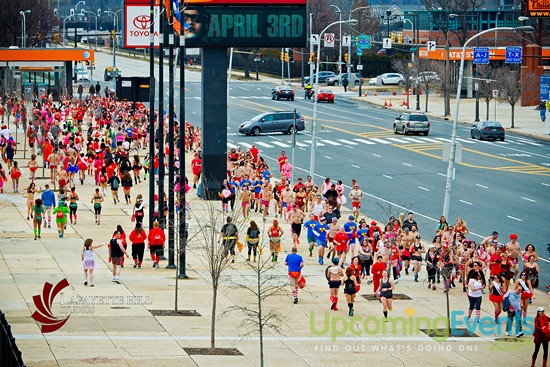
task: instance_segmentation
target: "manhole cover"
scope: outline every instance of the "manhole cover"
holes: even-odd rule
[[[213,350],[209,348],[182,348],[188,355],[214,355],[237,356],[241,356],[243,355],[238,349],[234,348],[216,348]]]
[[[476,333],[469,333],[468,329],[464,328],[452,328],[450,334],[447,329],[418,329],[423,333],[430,337],[436,338],[447,337],[465,337],[463,338],[477,337]]]
[[[196,317],[200,317],[201,315],[195,310],[149,310],[150,313],[154,316],[179,316]]]
[[[412,300],[412,298],[411,298],[405,294],[395,293],[394,292],[392,300]],[[379,297],[377,295],[369,294],[365,294],[361,296],[368,301],[379,301]]]

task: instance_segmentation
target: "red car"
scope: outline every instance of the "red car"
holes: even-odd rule
[[[334,95],[332,91],[330,90],[319,90],[318,96],[317,99],[318,102],[325,101],[326,101],[329,103],[334,103]]]

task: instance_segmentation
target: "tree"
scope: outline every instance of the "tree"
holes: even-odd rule
[[[515,123],[514,119],[515,115],[515,106],[521,96],[520,72],[512,70],[506,67],[501,67],[495,71],[495,78],[499,87],[499,100],[508,103],[511,107],[511,128],[515,128]]]
[[[494,68],[488,65],[477,65],[476,70],[478,78],[487,79],[483,80],[476,81],[478,84],[478,88],[479,97],[485,101],[486,107],[486,120],[489,120],[489,110],[490,102],[493,98],[493,90],[497,88],[494,78]]]
[[[211,339],[210,348],[213,353],[215,349],[217,302],[220,281],[222,274],[229,266],[228,249],[221,244],[218,240],[222,225],[226,223],[226,214],[220,210],[221,204],[219,201],[205,201],[205,210],[194,210],[192,216],[196,219],[197,225],[195,233],[189,240],[197,254],[197,256],[206,268],[212,287],[211,333]],[[241,224],[242,212],[236,209],[232,214],[233,222],[241,233],[242,222]]]
[[[54,16],[50,1],[42,0],[22,0],[18,1],[8,1],[3,3],[0,15],[0,21],[3,29],[0,33],[0,47],[21,46],[22,24],[22,17],[19,11],[26,10],[31,10],[31,12],[25,14],[27,40],[26,43],[27,47],[34,47],[39,46],[41,42],[47,38],[49,33],[53,27],[53,22]]]
[[[266,245],[267,241],[262,235],[259,245],[260,253],[256,261],[246,263],[252,275],[253,284],[242,281],[243,277],[238,281],[232,281],[236,288],[240,290],[246,290],[253,298],[255,302],[251,305],[237,305],[229,307],[222,315],[227,315],[234,312],[242,313],[243,317],[241,324],[241,336],[245,337],[257,332],[259,336],[260,358],[260,366],[264,367],[264,333],[269,330],[278,334],[282,332],[281,326],[287,319],[279,312],[277,307],[269,307],[266,311],[266,305],[270,297],[281,295],[283,288],[289,284],[285,281],[282,281],[280,273],[275,271],[275,263],[269,258],[260,254],[269,249]],[[266,234],[265,221],[261,232]]]
[[[434,73],[438,76],[439,74],[435,70],[440,63],[435,60],[423,59],[419,59],[419,72],[417,78],[420,89],[424,92],[425,96],[425,112],[428,112],[429,95],[435,86],[441,82],[439,81],[433,73]]]
[[[409,95],[409,89],[411,84],[411,80],[416,79],[418,74],[414,72],[412,63],[410,60],[402,59],[392,59],[392,68],[399,73],[403,75],[405,82],[405,87],[407,98],[407,108],[409,105],[410,100]]]

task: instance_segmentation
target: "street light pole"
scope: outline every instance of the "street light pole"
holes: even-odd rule
[[[20,11],[20,15],[22,15],[22,48],[26,48],[26,14],[31,13],[31,10],[26,10],[24,11]]]
[[[77,47],[77,22],[78,18],[75,17],[74,34],[75,38],[74,41],[74,45],[76,49]],[[75,15],[78,14],[77,9],[80,4],[85,5],[85,1],[82,0],[77,3],[74,8],[75,14]]]
[[[95,38],[94,36],[95,42],[95,48],[93,49],[97,50],[97,41],[98,35],[97,37],[98,31],[98,26],[97,28],[98,22],[98,18],[101,14],[101,9],[97,9],[97,14],[91,11],[82,10],[82,15],[86,14],[90,14],[94,16],[95,20]]]
[[[518,32],[516,31],[533,32],[534,28],[530,26],[522,26],[518,27],[497,27],[485,30],[474,35],[465,42],[462,49],[456,98],[455,116],[453,121],[452,130],[450,154],[447,171],[444,201],[443,214],[447,219],[449,216],[449,212],[451,193],[451,187],[452,181],[455,175],[455,169],[457,130],[462,85],[466,48],[469,43],[475,39],[483,35],[497,30],[502,31],[511,31]]]
[[[74,9],[71,8],[70,11],[70,15],[64,18],[63,19],[63,31],[62,44],[64,48],[65,42],[65,35],[66,31],[65,24],[66,20],[74,16]]]
[[[104,12],[113,16],[113,28],[114,32],[113,41],[113,53],[112,51],[113,57],[113,68],[116,67],[116,43],[117,23],[117,19],[118,13],[123,9],[120,9],[115,12],[111,11],[106,11]]]
[[[336,5],[333,4],[329,6],[336,8],[336,13],[339,14],[339,51],[338,68],[338,72],[341,73],[342,71],[341,67],[342,61],[342,13],[340,8]]]
[[[450,73],[451,75],[450,66],[450,60],[449,55],[450,51],[449,36],[449,22],[450,18],[458,17],[458,14],[451,13],[447,15],[446,23],[445,36],[445,85],[444,112],[444,116],[450,116]]]
[[[315,91],[313,105],[313,112],[312,135],[312,145],[310,155],[310,176],[314,178],[315,164],[315,156],[317,144],[316,140],[317,118],[317,103],[318,105],[317,97],[319,90],[319,66],[321,41],[317,46],[317,58],[315,68]],[[356,25],[358,21],[354,19],[343,21],[337,21],[330,24],[322,30],[319,36],[319,40],[323,39],[323,35],[331,26],[344,23],[352,25]]]
[[[501,13],[499,12],[497,12],[495,18],[495,27],[498,27],[498,18]],[[494,47],[497,47],[497,31],[495,31],[494,42]]]
[[[387,10],[386,12],[387,18],[386,16],[387,26],[387,38],[390,38],[390,17],[392,14],[391,10]]]

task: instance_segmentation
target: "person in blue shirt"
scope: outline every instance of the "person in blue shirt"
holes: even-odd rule
[[[316,237],[314,231],[313,231],[315,227],[320,223],[314,219],[316,217],[315,216],[312,212],[309,216],[309,220],[308,221],[304,223],[303,227],[308,230],[307,231],[307,241],[309,245],[309,257],[312,257],[312,252],[316,242]]]
[[[235,177],[231,177],[228,181],[229,189],[231,191],[230,202],[231,211],[234,211],[234,207],[237,193],[237,189],[240,185],[239,184],[234,178]]]
[[[357,251],[356,246],[357,229],[358,227],[356,222],[355,224],[355,219],[354,215],[349,215],[348,220],[343,226],[345,232],[348,236],[349,240],[348,252],[351,251],[351,257],[355,256],[355,255]],[[344,259],[345,261],[345,256]]]
[[[301,270],[304,266],[304,262],[302,256],[297,253],[297,248],[293,246],[291,254],[288,254],[285,259],[285,265],[288,266],[288,273],[292,294],[294,300],[294,304],[298,304],[298,289],[299,291],[298,281],[301,276]]]
[[[49,186],[47,183],[44,190],[41,194],[41,198],[43,202],[44,210],[45,208],[44,216],[46,220],[44,220],[44,227],[51,228],[51,220],[52,210],[56,205],[56,198],[54,192],[50,190]]]
[[[318,251],[319,257],[318,262],[321,266],[325,263],[323,261],[325,250],[327,247],[327,234],[329,230],[329,226],[326,223],[326,218],[322,216],[319,220],[319,224],[316,225],[313,230],[316,237],[316,242],[318,247]]]
[[[244,175],[244,178],[240,181],[240,185],[239,185],[241,189],[246,186],[250,188],[252,184],[253,183],[249,180],[248,175]]]
[[[260,177],[261,176],[257,176],[251,185],[251,190],[253,193],[253,198],[251,206],[251,209],[254,209],[256,213],[257,211],[258,213],[258,209],[262,209],[260,207],[260,194],[262,186],[262,181]]]
[[[365,238],[368,239],[369,237],[369,227],[365,219],[361,219],[361,221],[359,223],[359,228],[357,231],[358,242],[361,244]]]

